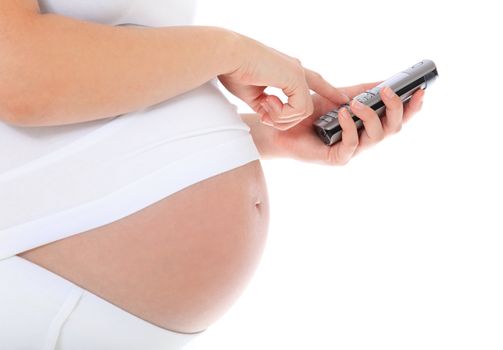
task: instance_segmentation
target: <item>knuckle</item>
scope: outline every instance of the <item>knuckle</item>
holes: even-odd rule
[[[300,65],[295,65],[293,69],[294,71],[297,76],[302,78],[302,82],[305,78],[305,73],[304,68]]]
[[[285,131],[289,129],[291,127],[287,124],[277,124],[276,128],[281,131]]]
[[[331,162],[329,163],[332,165],[340,166],[344,166],[344,165],[348,164],[351,159],[351,156],[348,156],[344,157],[336,157],[332,158]]]
[[[339,159],[339,157],[338,152],[334,151],[335,150],[331,147],[330,146],[327,150],[327,154],[325,159],[325,163],[328,165],[336,165],[341,164],[341,161],[343,160]]]
[[[296,73],[304,75],[305,73],[304,69],[300,60],[296,58],[295,57],[292,61],[292,71],[293,69]]]
[[[399,96],[395,93],[391,98],[391,101],[394,103],[401,103],[401,100]]]
[[[310,103],[307,107],[306,115],[308,116],[312,115],[314,111],[314,107],[312,103]]]
[[[342,166],[346,165],[349,161],[349,159],[343,159],[337,160],[335,159],[329,162],[329,164],[333,166]]]
[[[324,80],[323,76],[320,73],[316,72],[312,72],[312,75],[318,80]]]
[[[302,118],[307,115],[308,111],[308,107],[306,106],[302,107],[300,107],[295,115],[292,115],[292,117]]]
[[[279,116],[271,116],[271,119],[275,126],[276,125],[281,125],[283,121]]]
[[[352,113],[359,119],[364,123],[364,125],[369,121],[369,117],[365,112],[357,111],[353,111]]]
[[[340,164],[341,165],[346,165],[351,161],[352,157],[347,157],[347,158],[343,160]]]
[[[394,96],[392,100],[392,107],[398,110],[402,109],[403,107],[402,101],[401,100],[398,96]]]
[[[356,149],[359,144],[359,140],[360,139],[356,138],[352,140],[347,142],[348,146],[349,147],[353,149]]]

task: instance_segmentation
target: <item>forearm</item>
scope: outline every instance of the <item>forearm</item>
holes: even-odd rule
[[[33,126],[69,124],[111,117],[143,108],[160,102],[192,89],[219,75],[236,70],[235,33],[221,28],[205,26],[190,26],[150,28],[131,26],[111,26],[78,20],[53,14],[38,15],[24,31],[22,36],[4,35],[0,43],[3,53],[0,59],[0,110],[1,114],[12,113],[19,124]]]
[[[278,130],[266,125],[261,123],[257,114],[254,113],[250,114],[240,114],[241,118],[250,128],[250,133],[258,150],[260,154],[262,159],[271,159],[276,158],[284,156],[279,153],[277,147],[275,147],[275,136]]]

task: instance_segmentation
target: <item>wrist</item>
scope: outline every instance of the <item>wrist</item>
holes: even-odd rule
[[[254,114],[242,114],[240,115],[242,119],[250,128],[250,133],[259,152],[262,159],[269,159],[278,158],[283,156],[280,151],[276,144],[278,130],[264,124],[260,122],[258,114],[252,113]]]
[[[215,27],[220,39],[219,41],[222,45],[221,51],[222,53],[221,57],[223,58],[221,61],[222,64],[218,75],[229,74],[239,69],[242,63],[242,47],[241,49],[242,36],[234,31],[224,28],[219,27]]]

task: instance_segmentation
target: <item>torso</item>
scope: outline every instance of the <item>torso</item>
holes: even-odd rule
[[[199,332],[205,329],[228,309],[238,297],[252,275],[261,255],[266,238],[269,216],[269,210],[266,186],[260,162],[256,160],[244,165],[194,184],[142,210],[115,222],[20,254],[21,256],[54,272],[141,318],[164,328],[185,333]]]
[[[131,313],[145,320],[167,329],[188,333],[204,330],[222,314],[236,299],[250,278],[262,253],[268,224],[268,204],[266,186],[260,162],[256,160],[193,184],[133,214],[107,224],[25,252],[19,255],[54,272]],[[112,176],[113,167],[125,167],[123,173],[131,176],[142,168],[142,155],[130,156],[134,149],[135,142],[143,146],[163,144],[162,139],[173,137],[169,133],[171,129],[181,133],[192,130],[196,126],[203,128],[210,127],[214,117],[216,126],[239,128],[228,102],[207,85],[170,106],[159,107],[147,116],[130,118],[127,124],[141,135],[150,135],[149,140],[136,137],[125,143],[116,133],[101,140],[113,143],[100,150],[77,153],[76,165],[84,163],[79,154],[100,156],[100,161],[95,167],[92,157],[85,162],[93,166],[68,168],[62,180],[47,178],[50,187],[56,182],[61,189],[68,182],[64,179],[76,177],[76,186],[69,182],[68,192],[70,196],[53,201],[47,196],[39,196],[29,212],[16,216],[17,211],[12,212],[12,225],[35,219],[27,214],[42,216],[47,214],[36,209],[41,208],[57,212],[78,204],[73,200],[86,201],[102,195],[99,191],[112,191],[111,186],[119,186],[118,182],[128,180],[122,175]],[[42,12],[54,12],[67,16],[114,25],[128,23],[156,26],[191,24],[195,11],[195,0],[143,1],[135,0],[102,2],[104,1],[39,0]],[[4,130],[16,144],[24,158],[9,159],[7,167],[15,168],[38,158],[41,152],[48,154],[63,149],[74,139],[85,138],[101,126],[98,122],[86,125],[61,127],[35,131],[23,130]],[[130,168],[118,160],[110,169],[101,167],[105,159],[119,159],[114,152],[116,143],[133,149],[122,150],[128,157]],[[46,171],[58,172],[58,168],[52,165]],[[169,120],[176,117],[181,121],[175,125]],[[80,189],[78,196],[73,194],[72,187]],[[41,177],[47,176],[45,168],[39,171]],[[133,160],[137,160],[139,165],[133,168]],[[212,117],[206,114],[207,110],[212,110]],[[133,124],[140,121],[147,124]]]

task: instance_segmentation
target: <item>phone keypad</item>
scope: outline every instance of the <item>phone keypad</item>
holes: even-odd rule
[[[370,93],[366,92],[355,97],[358,101],[364,104],[365,104],[369,101],[375,96]]]
[[[335,111],[330,111],[326,113],[326,115],[331,117],[334,118],[338,117],[338,113]]]
[[[375,97],[375,95],[379,95],[380,91],[383,88],[381,87],[375,87],[371,89],[367,92],[373,94]]]

